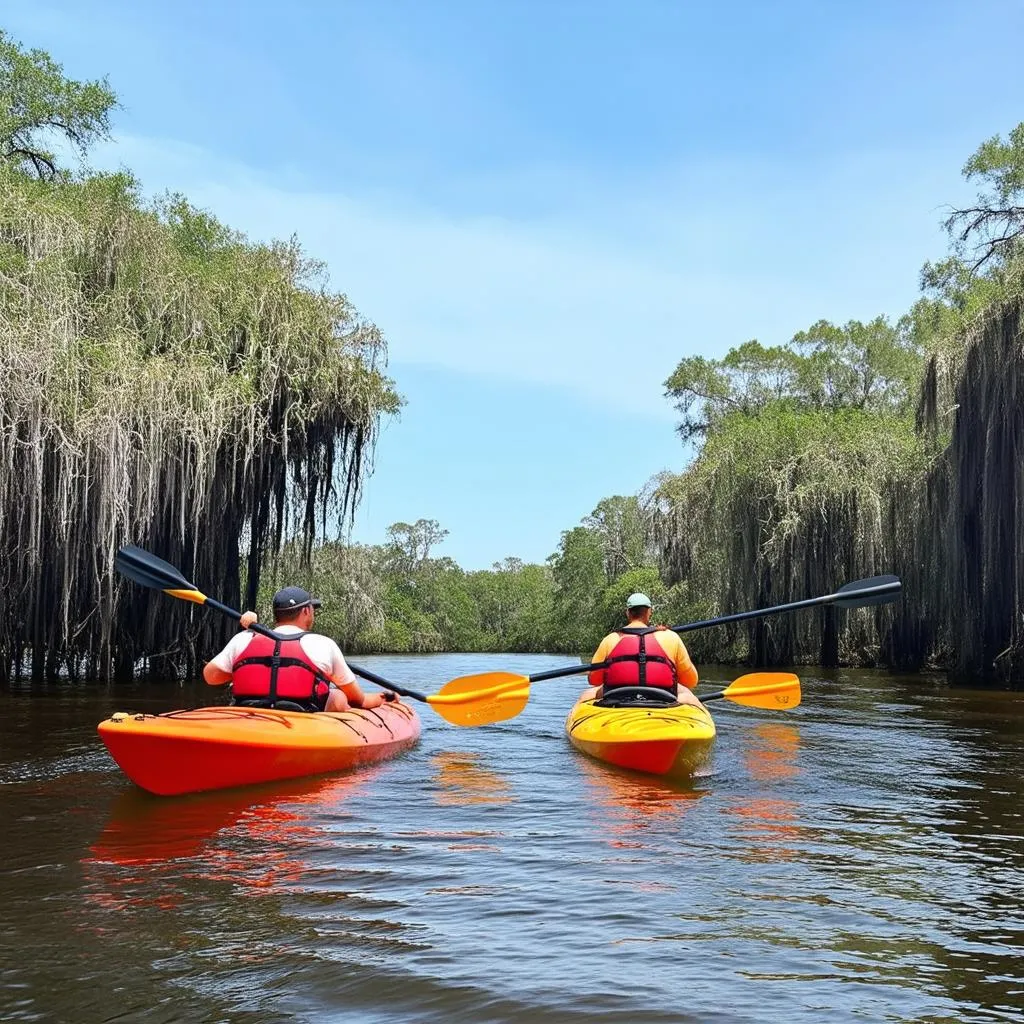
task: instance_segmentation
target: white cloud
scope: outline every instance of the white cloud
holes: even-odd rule
[[[942,250],[939,204],[957,185],[953,156],[881,154],[801,170],[739,161],[684,170],[663,169],[645,179],[613,186],[558,170],[525,169],[523,177],[547,215],[515,213],[524,196],[514,181],[466,182],[467,207],[502,211],[489,215],[454,212],[406,196],[349,194],[342,188],[313,192],[292,174],[274,180],[184,144],[128,137],[97,155],[100,164],[131,166],[150,192],[170,188],[256,238],[299,236],[308,253],[327,262],[333,283],[386,332],[392,358],[568,388],[599,403],[611,402],[663,420],[673,417],[661,385],[681,356],[697,352],[715,355],[752,336],[777,343],[821,316],[836,320],[901,312],[913,301],[919,263]]]

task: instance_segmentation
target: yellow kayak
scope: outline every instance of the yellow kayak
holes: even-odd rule
[[[680,775],[691,774],[705,764],[709,758],[716,733],[714,722],[704,705],[646,702],[642,698],[620,707],[599,706],[605,701],[585,700],[581,698],[570,711],[566,721],[566,733],[573,746],[596,759],[625,768],[658,775]]]

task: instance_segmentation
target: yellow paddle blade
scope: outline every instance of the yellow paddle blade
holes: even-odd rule
[[[164,592],[171,596],[199,604],[205,604],[207,601],[207,596],[194,589],[166,589]]]
[[[726,699],[748,706],[770,709],[783,710],[797,707],[801,701],[800,681],[798,677],[791,673],[774,673],[765,672],[747,674],[738,678],[722,692],[722,696]]]
[[[485,691],[499,687],[506,687],[512,683],[527,687],[531,684],[528,677],[508,672],[499,671],[474,674],[459,677],[448,682],[440,690],[437,696],[452,697]]]
[[[461,677],[445,684],[438,693],[427,698],[429,704],[446,720],[459,726],[477,726],[491,724],[512,718],[520,714],[527,704],[529,696],[529,679],[525,676],[504,672],[494,672]]]

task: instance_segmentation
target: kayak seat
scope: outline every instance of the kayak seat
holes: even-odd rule
[[[275,702],[265,699],[254,698],[252,699],[232,700],[233,706],[278,710],[307,713],[315,713],[314,709],[286,699],[280,699]]]
[[[629,687],[616,687],[594,702],[594,706],[605,708],[633,708],[678,706],[679,703],[674,693],[663,688],[636,686]]]

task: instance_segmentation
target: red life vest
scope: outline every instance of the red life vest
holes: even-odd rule
[[[618,631],[622,636],[607,659],[608,668],[604,670],[603,687],[605,691],[620,687],[644,686],[667,689],[675,693],[676,679],[674,663],[666,656],[658,641],[650,635],[658,631],[652,627],[639,628],[627,627]]]
[[[232,674],[233,699],[235,703],[257,702],[262,705],[273,707],[278,700],[285,700],[299,704],[311,711],[322,710],[328,693],[330,680],[308,657],[299,642],[306,632],[299,632],[278,640],[256,633],[245,648],[244,656],[234,664]]]

